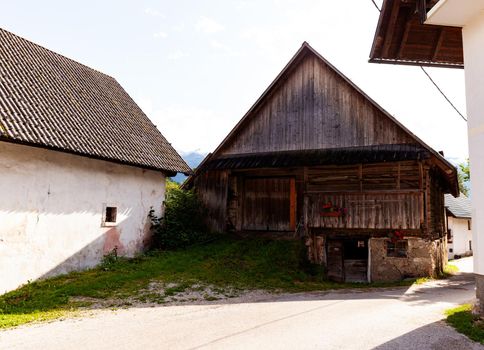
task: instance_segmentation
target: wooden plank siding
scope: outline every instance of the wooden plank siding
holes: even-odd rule
[[[276,89],[266,101],[221,150],[220,155],[311,149],[322,149],[392,144],[416,144],[415,140],[399,126],[391,120],[333,70],[315,56],[307,55],[282,84]]]
[[[215,231],[222,232],[226,230],[227,225],[226,221],[227,217],[228,191],[228,171],[211,171],[209,172],[205,172],[196,178],[195,183],[196,189],[200,200],[204,206],[207,213],[207,223],[210,228]]]
[[[252,169],[233,171],[228,177],[219,171],[209,171],[204,174],[207,179],[202,199],[211,208],[210,212],[217,224],[218,229],[269,231],[293,231],[303,219],[309,228],[360,229],[402,229],[419,231],[424,235],[443,232],[442,190],[437,177],[433,184],[427,179],[432,179],[431,168],[417,161],[400,162],[373,164],[359,164],[351,166],[327,166],[290,169]],[[326,217],[321,215],[323,206],[329,202],[347,210],[346,217]],[[216,196],[205,193],[210,188],[220,190],[222,194]],[[221,207],[225,206],[226,210],[213,210],[215,200]],[[228,186],[224,192],[220,186]]]
[[[309,201],[308,203],[309,219],[308,226],[315,228],[361,229],[421,229],[420,220],[420,212],[422,209],[419,203],[419,193],[399,193],[377,194],[368,193],[352,194],[329,193],[315,194],[308,194]],[[345,216],[341,217],[326,217],[321,215],[323,205],[330,202],[342,208],[346,208],[347,212]]]
[[[247,178],[244,183],[243,224],[243,230],[270,231],[289,231],[291,227],[291,183],[293,183],[293,179],[287,178]]]
[[[442,235],[443,192],[458,193],[456,169],[439,154],[415,136],[305,42],[294,57],[212,154],[208,155],[186,184],[187,188],[194,186],[209,209],[210,221],[217,230],[297,231],[306,234],[333,230],[350,234],[355,232],[388,234],[388,230],[404,229],[416,235]],[[346,217],[329,217],[321,215],[323,205],[329,202],[347,209]]]

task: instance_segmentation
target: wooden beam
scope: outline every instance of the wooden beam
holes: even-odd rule
[[[436,42],[436,43],[433,50],[433,54],[431,60],[431,61],[435,61],[437,57],[442,46],[443,41],[444,37],[444,29],[442,28],[439,29],[438,39]]]
[[[394,0],[390,16],[389,24],[387,28],[388,28],[388,30],[385,36],[385,37],[382,50],[382,57],[388,57],[389,53],[389,50],[395,33],[396,23],[398,16],[400,8],[400,0]]]
[[[404,32],[403,37],[398,50],[397,57],[400,58],[402,57],[403,51],[407,42],[411,26],[411,22],[409,21],[407,21]]]
[[[358,174],[360,191],[363,192],[363,168],[362,164],[359,164],[358,170]]]
[[[295,232],[296,228],[296,191],[295,178],[291,178],[290,181],[290,211],[289,215],[290,221],[289,219],[290,225],[290,230]]]

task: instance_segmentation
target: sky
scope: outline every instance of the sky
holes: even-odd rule
[[[241,118],[301,46],[306,41],[403,124],[437,151],[443,150],[448,158],[456,163],[468,156],[466,124],[447,103],[418,67],[370,64],[368,58],[379,14],[370,0],[177,0],[96,0],[71,1],[45,0],[0,0],[0,26],[5,29],[116,78],[181,155],[193,152],[206,153],[212,151]],[[465,90],[463,69],[429,68],[428,72],[459,109],[465,114]]]

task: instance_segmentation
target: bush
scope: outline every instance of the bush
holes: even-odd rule
[[[154,243],[157,248],[168,249],[175,249],[182,248],[208,240],[209,237],[207,228],[205,224],[205,214],[203,207],[196,194],[192,191],[183,190],[174,182],[168,180],[167,185],[165,205],[165,214],[163,218],[154,217],[152,210],[150,216],[152,220],[152,227],[154,239]]]

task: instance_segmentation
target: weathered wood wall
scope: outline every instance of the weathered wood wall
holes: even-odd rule
[[[248,178],[244,180],[243,225],[242,229],[247,230],[290,231],[291,201],[291,178]]]
[[[223,148],[219,154],[233,154],[290,150],[318,149],[389,144],[416,144],[415,140],[333,70],[314,55],[308,54],[255,112]]]
[[[226,231],[227,204],[228,202],[227,198],[228,194],[228,171],[206,171],[199,175],[195,180],[195,188],[198,194],[200,200],[203,204],[207,213],[207,223],[212,230],[220,232]]]
[[[419,202],[420,193],[398,193],[376,194],[367,193],[365,194],[334,194],[327,193],[323,194],[309,194],[309,219],[308,226],[316,228],[334,228],[357,229],[421,229],[420,214],[421,208]],[[347,212],[344,217],[326,217],[321,215],[323,205],[331,201],[335,205],[346,208]]]
[[[429,170],[429,183],[427,187],[428,195],[428,218],[429,232],[435,236],[435,238],[443,236],[445,231],[445,211],[444,194],[442,189],[441,180],[439,174],[434,171]]]
[[[435,175],[431,175],[431,170],[424,162],[408,161],[400,162],[373,164],[361,164],[350,166],[331,166],[290,169],[260,169],[233,171],[229,179],[228,202],[228,221],[235,230],[259,230],[264,231],[293,230],[287,226],[292,212],[296,223],[306,221],[308,227],[334,229],[406,229],[416,231],[422,230],[422,234],[444,232],[440,228],[443,224],[441,213],[443,193],[437,177],[431,182]],[[328,217],[321,215],[324,205],[330,202],[339,207],[346,208],[347,212],[345,217]],[[294,180],[293,209],[288,210],[290,199],[290,192],[287,183],[284,187],[265,186],[289,179]],[[265,179],[255,179],[265,175]]]

